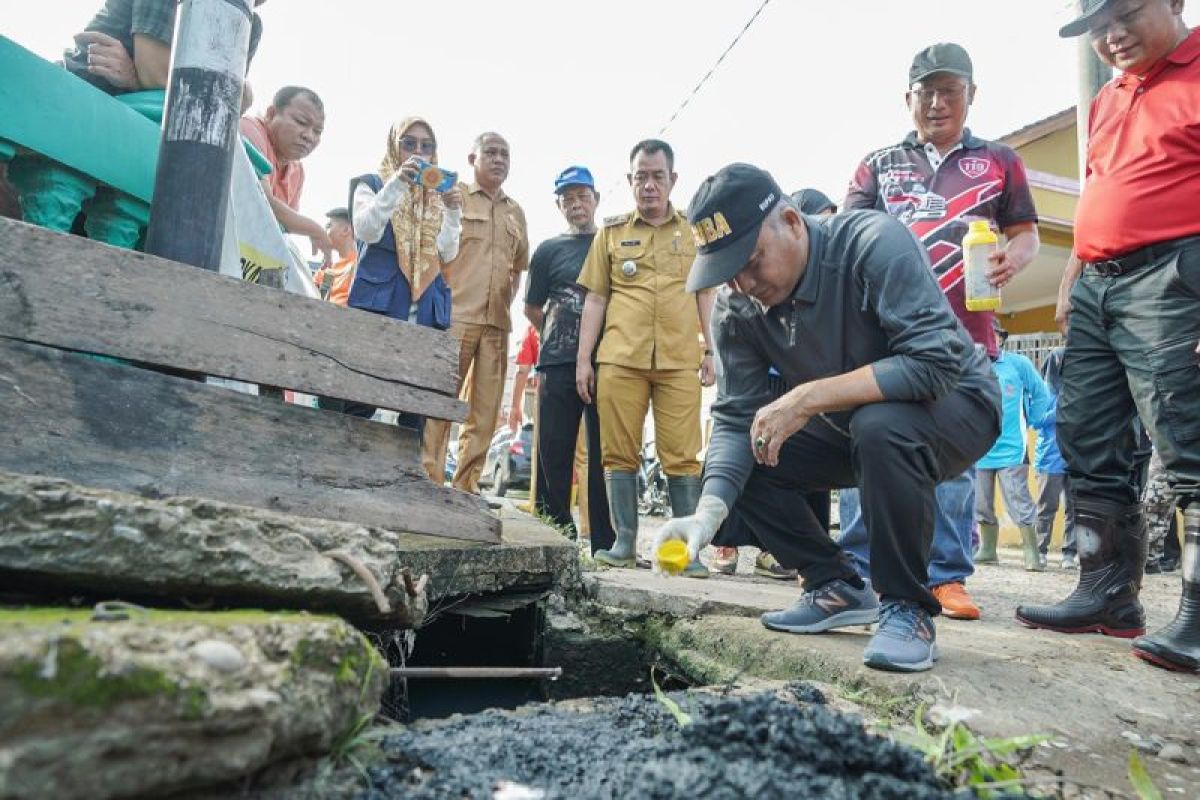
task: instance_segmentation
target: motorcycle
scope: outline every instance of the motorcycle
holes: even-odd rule
[[[638,474],[638,510],[640,515],[661,516],[671,516],[671,510],[667,478],[657,457],[653,442],[648,442],[643,446]]]

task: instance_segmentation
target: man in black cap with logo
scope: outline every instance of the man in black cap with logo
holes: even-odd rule
[[[926,248],[936,279],[968,334],[994,358],[1000,356],[993,333],[994,312],[969,310],[966,306],[962,241],[971,220],[986,220],[1006,238],[986,269],[987,279],[1000,288],[1033,260],[1039,248],[1036,211],[1021,159],[1009,146],[978,138],[965,125],[975,94],[972,62],[966,50],[955,43],[937,43],[921,49],[911,61],[905,98],[914,128],[903,140],[870,153],[856,169],[843,208],[881,210],[902,221]],[[971,545],[974,509],[974,469],[968,469],[940,485],[929,574],[931,587],[949,618],[978,619],[981,613],[965,587],[974,570]],[[854,493],[844,493],[842,504],[842,542],[860,567],[868,561],[867,536],[860,514],[854,513]],[[992,544],[985,531],[985,550]]]
[[[687,283],[689,292],[722,285],[711,316],[719,380],[702,494],[694,515],[669,522],[660,529],[656,544],[675,538],[686,542],[692,557],[709,542],[735,502],[744,521],[784,566],[798,569],[806,592],[792,608],[763,615],[767,628],[814,634],[840,626],[881,622],[863,655],[868,667],[900,671],[929,670],[937,656],[933,618],[941,607],[926,585],[926,564],[933,527],[935,484],[975,463],[999,434],[1000,391],[985,354],[974,346],[941,293],[922,248],[901,223],[875,212],[849,212],[823,219],[801,215],[767,172],[746,164],[732,164],[704,181],[688,209],[699,253]],[[871,584],[864,583],[800,497],[804,492],[859,486],[870,535]],[[772,401],[767,372],[772,364],[793,389]]]

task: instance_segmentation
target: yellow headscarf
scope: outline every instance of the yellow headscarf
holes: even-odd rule
[[[439,273],[442,264],[437,250],[436,239],[442,224],[444,205],[438,193],[416,185],[410,185],[404,199],[393,214],[391,219],[400,269],[409,281],[414,301],[420,298]],[[386,153],[380,167],[380,175],[385,182],[399,170],[404,160],[400,139],[416,124],[426,125],[436,145],[436,136],[428,122],[420,117],[409,117],[393,125],[388,136]],[[436,151],[427,161],[437,163]]]

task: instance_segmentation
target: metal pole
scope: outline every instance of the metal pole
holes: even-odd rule
[[[1088,127],[1091,103],[1099,91],[1112,77],[1112,69],[1098,57],[1091,46],[1091,37],[1085,34],[1076,38],[1077,46],[1078,80],[1078,100],[1076,106],[1079,177],[1081,190],[1086,174],[1086,159],[1088,135]],[[1082,13],[1082,3],[1076,3],[1077,12]]]
[[[214,271],[219,269],[235,145],[239,142],[238,125],[251,26],[251,0],[183,0],[179,7],[151,213],[145,252]]]
[[[392,679],[544,679],[555,680],[562,676],[562,667],[543,668],[500,667],[403,667],[389,669]]]

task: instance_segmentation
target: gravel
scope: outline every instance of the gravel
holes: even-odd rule
[[[951,797],[916,751],[867,732],[859,719],[829,710],[818,690],[799,683],[781,692],[724,697],[706,693],[669,694],[693,719],[682,728],[662,704],[649,695],[596,700],[586,709],[537,704],[514,712],[494,711],[413,725],[381,742],[387,763],[369,769],[370,788],[359,796],[367,800],[386,798],[628,798],[787,798],[806,797],[902,800]]]

